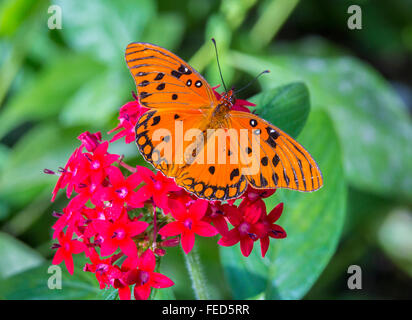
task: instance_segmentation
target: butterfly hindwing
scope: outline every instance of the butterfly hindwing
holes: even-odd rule
[[[184,130],[188,128],[196,128],[202,120],[203,116],[201,112],[197,110],[177,110],[164,109],[158,110],[152,109],[143,114],[139,119],[135,127],[136,139],[136,143],[142,156],[157,169],[162,171],[166,176],[174,176],[181,168],[185,164],[183,156],[185,149],[190,145],[190,141],[184,141]]]
[[[224,200],[239,197],[246,189],[248,183],[246,177],[240,173],[239,163],[230,164],[230,145],[222,151],[223,161],[219,158],[219,150],[214,150],[215,146],[211,146],[210,142],[214,137],[207,137],[204,114],[197,110],[149,110],[139,118],[136,127],[136,143],[143,157],[157,169],[161,171],[167,176],[175,178],[177,184],[200,198],[205,198],[211,200]],[[212,148],[213,158],[208,164],[207,153],[208,146]],[[188,129],[195,129],[194,134],[184,135],[189,133]]]
[[[320,188],[323,184],[323,180],[322,175],[316,163],[310,154],[295,140],[278,128],[254,114],[237,111],[231,111],[232,125],[236,128],[249,130],[249,141],[250,145],[241,147],[241,152],[246,152],[252,150],[251,139],[260,139],[260,148],[252,153],[259,164],[259,169],[256,173],[247,176],[249,182],[256,188],[285,188],[302,191],[314,191]]]
[[[219,131],[213,131],[210,135],[204,132],[204,146],[188,165],[183,167],[176,179],[176,183],[180,186],[184,187],[187,191],[194,193],[198,198],[205,198],[209,200],[217,200],[221,201],[236,198],[243,194],[248,184],[246,177],[241,172],[240,165],[236,158],[232,161],[231,157],[236,155],[237,149],[232,142],[227,139],[226,144],[219,144],[218,139]]]
[[[126,49],[125,58],[130,71],[135,81],[139,103],[145,107],[158,109],[169,108],[185,108],[195,109],[210,108],[213,103],[216,103],[215,95],[206,80],[186,62],[174,54],[167,50],[158,46],[147,43],[130,43]]]

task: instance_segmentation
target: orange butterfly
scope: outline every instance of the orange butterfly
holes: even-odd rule
[[[291,137],[270,123],[251,113],[233,110],[234,98],[232,90],[224,94],[219,101],[210,86],[204,78],[186,62],[166,49],[147,43],[132,43],[127,46],[125,55],[127,64],[136,83],[139,104],[150,109],[139,118],[135,128],[137,145],[144,158],[168,177],[173,177],[178,185],[200,198],[211,200],[224,200],[236,198],[243,194],[249,182],[254,188],[285,188],[303,191],[314,191],[322,187],[323,181],[322,175],[316,163],[309,153]],[[224,143],[216,144],[216,139],[220,139],[223,134]]]

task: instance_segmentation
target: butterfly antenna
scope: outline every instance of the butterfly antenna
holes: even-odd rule
[[[223,78],[220,65],[218,55],[217,47],[216,42],[214,38],[211,39],[214,45],[216,54],[217,63],[219,71],[219,72],[221,79],[222,82],[226,92],[228,92],[227,88],[223,79]]]
[[[250,86],[257,81],[258,78],[262,75],[267,73],[271,73],[270,72],[269,70],[265,70],[263,71],[259,74],[252,80],[246,85],[240,89],[236,91],[235,90],[235,94],[236,94],[242,91]]]

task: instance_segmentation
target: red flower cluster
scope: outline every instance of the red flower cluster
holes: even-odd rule
[[[260,241],[262,256],[266,254],[269,244],[269,237],[276,238],[286,237],[285,231],[274,223],[280,217],[283,207],[281,203],[267,215],[265,204],[262,199],[273,194],[275,190],[257,190],[249,188],[243,196],[238,207],[233,200],[226,203],[215,202],[198,199],[175,184],[174,180],[166,177],[160,172],[154,173],[143,166],[132,167],[123,162],[120,156],[108,152],[109,141],[103,141],[101,134],[85,132],[78,137],[81,144],[70,157],[65,167],[58,170],[60,175],[52,194],[52,202],[60,189],[66,189],[66,195],[70,200],[62,213],[53,213],[58,219],[52,227],[54,231],[53,237],[59,241],[51,247],[57,250],[52,264],[59,264],[64,261],[70,275],[74,271],[72,254],[84,253],[90,262],[85,265],[84,270],[95,274],[101,288],[113,287],[118,290],[120,299],[130,299],[133,287],[134,299],[148,299],[152,288],[165,288],[173,285],[172,280],[156,271],[156,260],[166,253],[165,248],[181,244],[183,251],[187,254],[193,249],[196,236],[211,237],[219,234],[223,237],[217,242],[223,246],[232,246],[239,242],[242,254],[247,257],[251,252],[255,241]],[[124,137],[127,144],[134,141],[134,127],[139,117],[147,110],[139,105],[137,101],[132,101],[120,108],[119,125],[109,133],[120,130],[110,141],[114,141]],[[238,100],[240,109],[251,104],[246,101]],[[54,174],[50,169],[45,173]]]

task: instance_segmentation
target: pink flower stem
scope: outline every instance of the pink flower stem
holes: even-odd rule
[[[131,166],[130,166],[124,162],[122,161],[124,157],[123,154],[117,162],[120,164],[118,165],[120,165],[129,171],[133,173],[137,172],[137,169]]]

